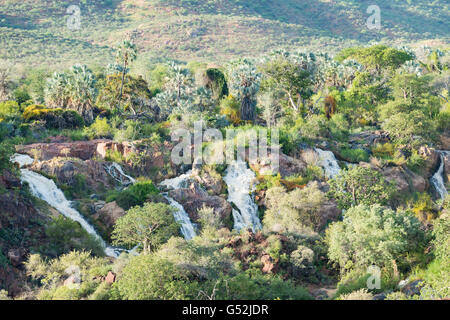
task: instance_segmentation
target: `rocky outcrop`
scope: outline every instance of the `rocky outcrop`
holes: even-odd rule
[[[447,181],[450,181],[450,153],[444,156],[444,168],[445,174],[447,178]]]
[[[426,178],[430,178],[435,172],[439,164],[440,160],[440,154],[435,149],[427,147],[428,146],[422,146],[419,150],[419,155],[424,159],[425,163],[423,170],[423,174]]]
[[[282,178],[285,178],[294,175],[304,173],[306,169],[307,165],[302,159],[296,159],[287,155],[280,153],[279,158],[279,172]],[[273,172],[270,157],[266,158],[260,158],[254,163],[250,163],[251,169],[258,173],[262,175],[272,174]]]
[[[207,190],[209,194],[214,195],[220,195],[223,193],[224,189],[224,184],[223,180],[221,176],[215,172],[211,172],[204,170],[194,170],[193,173],[192,178]]]
[[[99,144],[105,143],[105,140],[93,140],[91,141],[60,142],[48,143],[39,143],[27,145],[16,146],[16,151],[19,153],[26,154],[38,160],[49,160],[58,157],[65,157],[78,158],[82,160],[88,160],[99,154],[97,152],[97,148]]]
[[[187,213],[188,213],[192,221],[197,222],[199,217],[197,212],[204,206],[209,207],[214,209],[215,214],[219,215],[222,221],[226,224],[227,221],[229,221],[232,210],[231,205],[223,198],[219,196],[211,196],[205,191],[196,183],[192,183],[189,188],[173,190],[169,192],[169,196],[182,205]]]
[[[86,187],[93,192],[98,192],[107,188],[111,189],[115,187],[115,183],[107,173],[103,166],[107,163],[103,161],[87,160],[84,161],[80,159],[70,158],[52,158],[54,159],[38,162],[34,162],[31,168],[34,171],[42,173],[48,176],[55,177],[59,183],[70,185],[76,182],[76,176],[80,175],[84,177],[86,182]]]
[[[58,157],[71,158],[77,158],[85,161],[99,159],[106,159],[109,155],[114,154],[120,156],[124,163],[127,164],[136,176],[148,176],[156,182],[176,176],[178,174],[176,165],[171,162],[171,152],[173,145],[167,141],[160,144],[145,140],[131,142],[124,142],[120,143],[105,139],[101,139],[88,141],[80,141],[68,142],[61,138],[55,137],[48,140],[59,142],[41,143],[32,144],[28,145],[16,146],[16,151],[22,154],[26,154],[34,158],[39,161],[47,161]]]
[[[341,216],[342,210],[338,208],[336,201],[332,200],[328,200],[320,205],[319,212],[320,222],[319,220],[318,230],[322,230],[331,222],[337,221],[340,216]]]
[[[104,205],[101,209],[96,212],[93,216],[94,219],[101,223],[102,226],[104,226],[109,229],[113,227],[118,219],[126,214],[125,210],[118,206],[118,204],[114,201],[115,202],[108,203]]]
[[[383,175],[388,182],[394,182],[399,193],[410,192],[424,192],[428,189],[429,185],[428,180],[421,176],[413,172],[405,166],[391,166],[380,168],[370,164],[366,163],[360,163],[361,166],[368,167],[378,171]]]
[[[447,132],[443,134],[439,137],[439,148],[442,150],[450,150],[450,132]]]
[[[352,148],[368,149],[369,150],[373,145],[378,144],[383,144],[389,142],[390,140],[388,133],[384,131],[376,130],[378,131],[367,131],[351,135],[349,138],[349,142],[352,146]]]

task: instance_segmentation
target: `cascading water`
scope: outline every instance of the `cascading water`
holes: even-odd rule
[[[39,174],[27,169],[21,169],[21,180],[29,184],[32,194],[48,203],[51,206],[57,210],[66,217],[77,222],[90,234],[100,241],[105,249],[104,251],[107,256],[114,257],[118,257],[121,250],[108,246],[105,241],[101,238],[95,230],[83,217],[79,212],[71,207],[71,202],[66,199],[63,193],[56,185],[53,180],[51,180]],[[11,159],[12,162],[18,163],[20,167],[32,164],[34,159],[26,155],[15,154]]]
[[[177,222],[181,224],[181,232],[186,240],[190,240],[196,236],[195,228],[183,206],[168,196],[168,194],[163,195],[176,210],[174,217]],[[189,179],[192,175],[192,171],[190,171],[185,174],[181,175],[178,177],[172,179],[168,179],[160,183],[160,185],[171,188],[175,190],[188,187]]]
[[[114,162],[109,165],[105,165],[105,169],[110,176],[120,183],[125,186],[135,183],[135,179],[130,176],[125,174],[121,166]]]
[[[326,176],[330,179],[331,179],[338,175],[341,170],[336,158],[332,151],[328,151],[322,150],[318,148],[315,148],[315,150],[318,154],[320,159],[320,165],[324,168]]]
[[[444,165],[445,161],[444,160],[445,156],[450,155],[450,151],[439,151],[440,155],[440,165],[437,171],[430,180],[435,189],[439,195],[441,199],[445,199],[447,197],[448,193],[448,192],[445,185],[444,178]]]
[[[224,180],[228,187],[228,192],[229,194],[228,201],[234,204],[239,210],[233,208],[234,228],[240,230],[252,227],[253,231],[260,230],[262,227],[258,214],[258,207],[251,197],[250,193],[254,191],[254,181],[256,177],[252,170],[247,167],[247,163],[243,161],[233,161],[229,166]]]

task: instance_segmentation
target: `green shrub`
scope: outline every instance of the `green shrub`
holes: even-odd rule
[[[62,216],[59,216],[52,219],[52,220],[48,225],[45,231],[48,241],[45,251],[47,254],[56,257],[70,252],[73,250],[84,250],[89,251],[98,256],[103,256],[104,254],[102,244],[92,235],[83,229],[79,223]]]
[[[70,129],[79,128],[84,125],[84,121],[78,113],[72,110],[66,110],[59,108],[52,109],[46,107],[42,105],[31,105],[26,107],[23,113],[23,118],[27,121],[45,121],[47,128],[62,129]]]
[[[107,119],[106,118],[100,119],[102,118],[97,117],[94,123],[84,129],[84,133],[91,139],[98,138],[112,138],[113,136],[113,129],[109,124]]]
[[[394,145],[390,143],[386,143],[384,144],[375,144],[372,148],[372,153],[375,157],[383,159],[391,159],[394,157],[395,151]]]
[[[3,119],[8,119],[17,117],[20,113],[20,108],[17,102],[15,101],[6,101],[0,103],[0,122],[2,118]]]
[[[157,188],[152,182],[151,180],[146,180],[144,181],[140,181],[134,184],[128,188],[120,192],[114,192],[109,195],[106,200],[108,202],[116,201],[119,206],[125,210],[127,210],[135,206],[139,206],[143,204],[147,201],[155,198],[159,194],[159,190]]]
[[[369,160],[369,156],[367,152],[365,150],[359,149],[341,149],[340,152],[341,157],[348,161],[353,163],[366,162]]]

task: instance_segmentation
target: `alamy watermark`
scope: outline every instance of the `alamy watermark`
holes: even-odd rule
[[[377,5],[370,5],[367,9],[367,14],[370,14],[366,24],[368,29],[371,30],[375,29],[380,31],[381,27],[381,10],[379,6]]]
[[[262,163],[267,166],[270,165],[272,174],[277,174],[279,170],[279,131],[276,129],[269,130],[265,129],[253,129],[247,130],[231,129],[227,129],[224,136],[220,130],[212,128],[204,128],[204,124],[202,121],[194,122],[194,129],[193,133],[186,129],[177,129],[171,135],[172,141],[178,144],[172,149],[171,159],[174,164],[197,165],[205,164],[210,165],[230,164],[234,161],[247,161],[250,163]],[[270,139],[270,147],[268,142]]]
[[[367,272],[370,276],[367,280],[367,288],[370,290],[378,289],[377,290],[381,289],[381,269],[377,266],[373,265],[368,267]]]
[[[67,18],[67,28],[73,31],[82,29],[81,28],[81,10],[79,6],[77,5],[71,5],[67,8],[66,12],[69,16]]]

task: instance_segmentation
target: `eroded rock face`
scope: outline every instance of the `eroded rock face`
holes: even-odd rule
[[[282,178],[288,177],[294,175],[303,173],[306,169],[307,165],[304,161],[300,159],[296,159],[287,155],[280,153],[279,158],[279,172]],[[268,158],[258,158],[258,161],[255,163],[250,163],[250,167],[255,171],[260,173],[261,175],[268,174],[272,174],[273,172],[270,159]]]
[[[428,180],[421,176],[413,172],[404,166],[398,166],[379,168],[373,165],[366,163],[360,163],[360,165],[379,171],[385,178],[389,182],[395,182],[398,193],[409,192],[424,192],[428,189],[429,185]]]
[[[444,156],[444,168],[445,174],[447,177],[447,181],[450,181],[450,154],[448,154]]]
[[[121,156],[132,171],[137,176],[148,176],[156,182],[176,176],[178,174],[176,165],[171,162],[171,152],[173,145],[167,141],[160,144],[151,143],[145,140],[131,142],[124,142],[120,143],[105,139],[101,139],[89,141],[80,141],[68,142],[59,137],[53,137],[48,140],[57,142],[31,144],[29,145],[16,146],[16,152],[29,155],[39,161],[47,161],[58,157],[71,158],[77,158],[84,161],[98,159],[104,159],[112,152]]]
[[[84,177],[88,188],[96,192],[100,190],[104,190],[106,188],[114,188],[115,184],[114,182],[104,169],[106,162],[100,161],[75,159],[61,158],[52,158],[54,159],[44,161],[36,162],[31,166],[31,170],[42,173],[48,176],[52,176],[57,178],[58,182],[69,185],[74,184],[75,176],[80,175]]]
[[[435,172],[439,164],[440,159],[440,155],[435,149],[424,146],[421,146],[419,150],[419,154],[425,161],[424,171],[424,175],[426,178],[430,178]]]
[[[118,219],[126,214],[126,211],[123,209],[114,201],[115,202],[108,203],[106,204],[99,210],[93,215],[94,219],[98,221],[104,226],[107,228],[113,228],[113,227]]]
[[[67,157],[78,158],[82,160],[87,160],[92,158],[97,155],[97,149],[98,145],[105,142],[107,140],[94,140],[90,141],[61,142],[45,143],[39,143],[27,145],[16,146],[16,151],[19,153],[26,154],[38,160],[49,160],[58,157]]]
[[[194,170],[193,175],[193,179],[204,187],[205,187],[208,192],[213,195],[219,195],[223,193],[224,189],[224,183],[222,177],[219,175],[215,176],[209,172],[202,170]]]
[[[441,150],[450,150],[450,132],[447,132],[443,134],[439,137],[440,146],[439,146]]]
[[[182,205],[186,211],[189,215],[192,221],[197,222],[199,218],[197,212],[204,206],[208,207],[213,208],[215,213],[221,217],[221,220],[225,222],[229,220],[231,215],[232,209],[231,205],[223,198],[218,196],[211,196],[205,191],[200,188],[197,183],[192,183],[189,188],[173,190],[169,192],[170,197]]]

